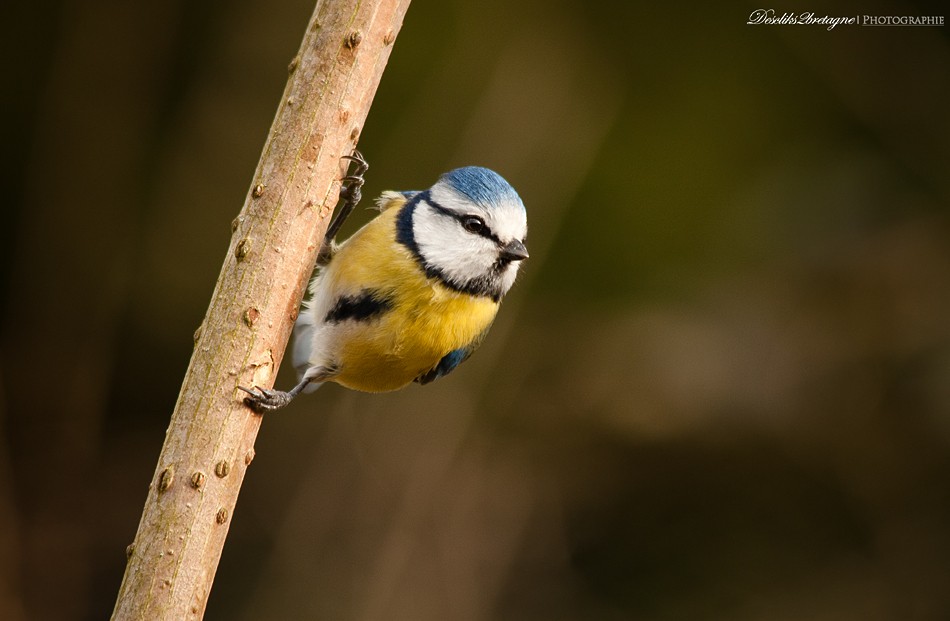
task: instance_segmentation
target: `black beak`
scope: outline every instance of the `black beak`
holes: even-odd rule
[[[507,261],[520,261],[528,258],[529,254],[524,244],[518,240],[513,240],[501,248],[500,258]]]

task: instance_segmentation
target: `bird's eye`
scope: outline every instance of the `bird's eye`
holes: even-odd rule
[[[463,228],[469,232],[479,234],[485,231],[486,225],[484,221],[481,217],[473,215],[467,215],[462,217],[461,221]]]

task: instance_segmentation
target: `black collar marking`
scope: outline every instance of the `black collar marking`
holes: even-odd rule
[[[501,300],[500,276],[502,271],[511,261],[500,261],[495,263],[490,273],[461,283],[450,278],[438,267],[428,264],[422,255],[413,231],[413,222],[414,212],[419,203],[424,201],[441,213],[457,219],[462,217],[433,202],[428,190],[414,196],[402,206],[396,220],[396,240],[410,250],[420,267],[429,278],[435,279],[445,286],[454,291],[480,297],[488,297],[497,303]],[[488,232],[492,240],[501,243],[493,233]]]

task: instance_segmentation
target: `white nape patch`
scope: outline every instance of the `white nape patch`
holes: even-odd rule
[[[388,208],[394,204],[400,203],[406,200],[404,195],[400,192],[394,191],[385,191],[375,200],[376,209],[381,212]]]

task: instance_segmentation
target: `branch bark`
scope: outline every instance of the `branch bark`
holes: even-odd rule
[[[288,68],[291,74],[241,212],[232,224],[233,236],[206,316],[195,337],[195,348],[170,423],[134,542],[127,550],[129,558],[112,619],[202,619],[245,471],[252,461],[261,418],[245,406],[236,385],[272,386],[320,243],[338,197],[342,167],[340,157],[353,151],[410,0],[318,0],[298,53]]]

